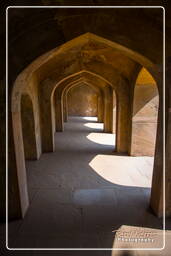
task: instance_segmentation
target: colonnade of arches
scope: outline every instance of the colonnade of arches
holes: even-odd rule
[[[96,113],[93,115],[97,115],[98,121],[99,122],[103,122],[104,118],[104,112],[103,107],[104,109],[103,93],[101,89],[99,88],[90,83],[90,82],[83,80],[84,81],[80,81],[77,85],[77,83],[65,90],[63,94],[63,110],[64,122],[67,122],[69,113],[71,113],[67,110],[69,110],[69,107],[73,108],[71,107],[73,106],[68,106],[68,94],[69,96],[72,92],[72,90],[73,88],[76,92],[78,88],[82,88],[84,85],[85,89],[86,87],[90,89],[92,93],[96,96]],[[78,101],[78,97],[76,100]]]
[[[28,208],[29,204],[27,189],[27,182],[25,166],[25,159],[38,159],[42,153],[55,151],[54,136],[55,132],[64,131],[64,122],[67,121],[68,114],[67,103],[67,97],[69,90],[79,85],[84,84],[88,85],[97,94],[98,102],[98,121],[104,123],[104,132],[114,132],[114,124],[113,119],[115,114],[114,109],[116,106],[116,151],[119,153],[125,153],[135,155],[147,155],[152,152],[143,152],[143,147],[137,149],[137,140],[138,136],[134,136],[134,131],[143,129],[146,133],[148,128],[145,124],[142,110],[145,105],[159,95],[159,114],[157,119],[158,110],[154,106],[158,106],[157,100],[151,107],[156,109],[152,127],[158,126],[158,133],[160,133],[162,128],[162,100],[161,79],[155,66],[149,60],[135,52],[133,53],[127,49],[93,34],[87,33],[77,38],[76,38],[38,58],[32,63],[20,74],[16,80],[13,88],[11,105],[12,119],[15,160],[12,167],[17,181],[17,188],[14,193],[18,201],[18,210],[14,215],[24,216]],[[157,155],[161,153],[162,142],[158,140],[156,145],[152,192],[151,199],[151,207],[158,216],[162,216],[162,184],[155,181],[161,179],[163,171],[160,165],[157,161]],[[143,70],[145,75],[150,71],[150,77],[153,88],[147,92],[149,84],[149,80],[144,82],[138,82],[138,77]],[[114,57],[118,52],[122,62],[117,68]],[[152,140],[147,142],[152,144],[152,149],[154,152],[155,144],[155,135]],[[136,95],[143,97],[136,102]],[[136,90],[140,87],[140,93]],[[144,87],[139,86],[144,83]]]

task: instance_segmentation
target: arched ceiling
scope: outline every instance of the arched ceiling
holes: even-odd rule
[[[20,74],[15,83],[13,98],[18,97],[21,91],[28,86],[31,77],[36,77],[36,81],[35,86],[38,85],[40,90],[46,91],[46,96],[50,96],[52,92],[57,85],[69,78],[71,80],[77,74],[81,76],[87,75],[94,80],[106,81],[106,84],[110,84],[117,92],[120,85],[120,81],[123,80],[122,87],[124,88],[126,83],[127,89],[131,91],[134,85],[135,78],[140,70],[141,64],[143,64],[148,67],[152,68],[155,66],[147,58],[123,46],[111,41],[93,34],[91,33],[87,33],[75,38],[43,55],[38,58],[33,62]],[[95,76],[91,76],[91,74],[95,74]]]
[[[99,96],[101,96],[101,92],[100,88],[99,88],[95,85],[92,84],[88,82],[83,81],[81,82],[81,81],[79,82],[74,84],[70,86],[68,86],[68,88],[64,91],[64,95],[65,93],[67,94],[73,89],[74,89],[81,86],[86,86],[92,89],[93,93],[94,92]]]
[[[147,13],[142,9],[138,8],[122,9],[105,8],[97,9],[72,9],[52,8],[44,9],[40,8],[36,9],[16,9],[12,8],[8,10],[9,26],[9,63],[10,81],[13,81],[20,72],[30,63],[36,58],[46,52],[56,47],[61,45],[74,38],[89,32],[92,33],[128,48],[138,53],[148,59],[155,64],[160,65],[162,62],[162,42],[163,38],[162,29],[162,8],[155,9],[155,13],[149,10]],[[119,61],[120,58],[119,53],[112,53],[111,59],[117,59],[118,65],[123,65]],[[53,1],[53,5],[71,4],[70,2],[62,1]],[[99,1],[90,1],[83,4],[103,4]],[[39,1],[41,5],[49,4],[44,1]],[[110,57],[106,50],[105,54],[110,62]],[[127,72],[127,70],[123,68],[122,72]],[[131,5],[130,0],[128,4]],[[76,0],[73,5],[77,2]]]
[[[160,52],[162,41],[162,26],[154,26],[150,18],[148,21],[148,16],[144,14],[144,10],[132,8],[133,9],[120,9],[108,8],[104,9],[100,8],[96,9],[89,8],[85,9],[79,8],[75,9],[67,8],[40,9],[9,9],[9,41],[12,42],[20,38],[21,39],[25,34],[25,40],[32,34],[37,39],[36,35],[39,35],[39,42],[43,36],[44,37],[44,41],[51,40],[52,32],[55,39],[59,41],[59,45],[85,33],[90,32],[116,42],[141,53],[153,61],[156,62],[154,55],[161,59]],[[155,52],[154,48],[148,47],[147,49],[148,40],[151,39],[151,44],[155,43],[158,50]],[[158,8],[155,13],[158,18],[162,19],[162,9]],[[140,50],[144,48],[145,53]],[[151,12],[154,18],[153,9]],[[30,42],[37,44],[38,40],[35,42]],[[10,22],[12,18],[14,22]],[[32,19],[29,18],[31,14]],[[48,45],[50,41],[45,44]],[[38,34],[40,30],[41,34]]]
[[[134,54],[128,50],[124,49],[120,46],[102,38],[90,33],[85,34],[80,36],[55,49],[50,59],[41,66],[37,72],[40,81],[50,78],[54,80],[58,73],[63,73],[68,72],[76,66],[78,66],[82,69],[86,69],[87,65],[93,64],[97,66],[102,64],[108,66],[108,69],[113,69],[113,74],[116,73],[125,79],[131,81],[133,73],[138,69],[139,65],[134,59],[138,59],[138,55]],[[127,55],[131,55],[130,59]]]
[[[53,87],[51,95],[52,98],[55,91],[57,97],[57,94],[60,99],[61,97],[61,96],[68,88],[76,85],[81,83],[85,83],[90,84],[95,87],[102,92],[104,92],[105,88],[108,88],[112,86],[108,81],[94,73],[89,72],[85,70],[82,71],[77,73],[76,73],[71,76],[66,77],[65,79],[61,81]],[[45,86],[44,91],[46,91],[46,83]]]

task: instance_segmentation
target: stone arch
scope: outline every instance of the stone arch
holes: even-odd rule
[[[16,200],[18,200],[17,202],[20,214],[18,215],[23,217],[29,205],[29,200],[27,188],[27,180],[25,162],[25,155],[27,159],[38,159],[41,154],[41,145],[40,122],[39,115],[38,96],[36,90],[33,94],[33,89],[32,85],[34,84],[34,80],[32,77],[28,82],[28,88],[21,88],[17,94],[13,88],[12,96],[11,111],[12,117],[11,124],[12,122],[13,140],[13,145],[11,141],[11,147],[14,147],[15,159],[15,165],[12,166],[14,173],[14,170],[18,181],[18,189],[17,191],[18,195]],[[21,121],[32,122],[28,127],[23,127],[23,122]],[[27,132],[32,140],[28,141],[25,140],[25,132]],[[30,121],[28,117],[28,112],[25,113],[26,109],[30,113]],[[32,144],[28,149],[28,143]],[[28,151],[32,151],[32,153]]]
[[[86,78],[77,79],[76,77],[76,80],[71,82],[67,84],[67,81],[64,88],[63,86],[62,90],[59,88],[58,92],[56,88],[56,95],[53,96],[56,98],[56,102],[60,104],[57,105],[56,103],[56,116],[58,116],[62,115],[59,119],[57,123],[56,122],[56,126],[58,126],[57,131],[63,131],[63,123],[62,123],[64,119],[63,115],[62,106],[64,101],[64,97],[65,93],[67,93],[68,90],[73,87],[82,84],[80,83],[85,83],[87,84],[100,95],[101,93],[101,98],[103,93],[103,92],[101,88],[98,87],[100,86],[90,83],[92,82],[84,79]]]
[[[71,82],[68,84],[64,85],[61,90],[60,85],[55,89],[54,96],[55,98],[55,92],[58,92],[57,93],[56,98],[57,96],[56,102],[59,102],[56,115],[58,116],[57,122],[56,124],[58,127],[57,131],[63,131],[63,123],[64,117],[63,113],[61,117],[61,115],[63,108],[64,96],[67,91],[75,86],[79,85],[82,83],[84,83],[92,87],[99,95],[99,110],[100,114],[99,117],[99,121],[104,123],[104,132],[109,132],[116,133],[116,128],[113,132],[113,127],[118,125],[116,112],[115,114],[113,110],[113,105],[114,101],[112,100],[115,100],[115,108],[117,104],[117,96],[115,91],[113,87],[108,84],[106,88],[105,89],[106,80],[104,80],[105,84],[104,85],[100,85],[99,81],[93,81],[91,80],[91,76],[93,77],[94,74],[90,72],[83,70],[81,73],[81,78],[75,79],[77,80]],[[118,151],[119,147],[117,147],[117,140],[115,144],[116,145],[115,149]],[[113,124],[113,119],[115,119],[115,124]],[[86,73],[89,77],[86,77]],[[99,78],[101,77],[96,76]],[[59,91],[56,90],[59,89]],[[53,103],[53,98],[52,101]]]
[[[75,86],[79,85],[80,83],[84,83],[90,87],[98,94],[99,108],[98,120],[101,121],[105,120],[104,119],[104,103],[103,99],[104,97],[102,88],[97,86],[87,79],[83,79],[82,81],[79,81],[73,84],[69,85],[63,90],[62,96],[64,97],[65,93],[68,93],[69,90]]]
[[[17,78],[13,86],[11,108],[12,115],[11,116],[13,128],[13,133],[14,143],[11,142],[12,147],[15,152],[15,159],[16,163],[12,170],[17,181],[18,182],[19,192],[16,196],[18,199],[20,206],[18,212],[14,215],[23,216],[25,214],[29,204],[28,200],[26,175],[25,168],[23,147],[21,127],[20,108],[21,92],[26,90],[31,80],[36,76],[36,85],[38,89],[39,98],[41,99],[40,90],[45,90],[46,87],[42,88],[42,83],[49,84],[48,90],[46,92],[47,107],[51,113],[52,103],[48,100],[51,96],[53,86],[68,77],[73,75],[82,70],[87,70],[96,73],[99,77],[103,72],[104,65],[101,66],[102,62],[97,62],[96,69],[91,62],[86,63],[85,61],[80,63],[80,68],[75,64],[76,67],[74,73],[70,65],[67,72],[65,67],[68,67],[67,60],[61,68],[60,65],[56,66],[57,60],[60,63],[61,58],[64,53],[68,54],[72,49],[80,49],[79,44],[83,45],[87,42],[91,41],[103,46],[108,47],[117,51],[144,67],[151,73],[158,83],[160,95],[162,92],[162,82],[159,80],[161,75],[157,66],[148,58],[131,49],[129,49],[121,45],[96,35],[89,33],[87,33],[64,44],[39,57],[28,66]],[[130,109],[128,109],[126,114],[125,104],[129,106],[130,102],[130,99],[125,97],[126,84],[126,80],[122,79],[122,74],[118,75],[116,70],[109,64],[106,68],[106,73],[102,80],[108,81],[111,85],[118,82],[121,90],[118,102],[118,109],[117,113],[118,117],[117,134],[117,143],[119,152],[127,152],[130,138],[129,130],[127,124],[129,120],[124,120],[125,116],[130,114]],[[154,180],[161,179],[161,164],[158,160],[155,165],[156,171],[154,171]],[[160,215],[162,210],[158,208],[160,203],[161,206],[161,194],[160,199],[156,200],[152,205],[155,212]],[[162,106],[160,103],[159,112],[159,127],[158,132],[161,132],[162,126]],[[53,139],[47,147],[43,144],[43,151],[53,151]],[[156,158],[161,154],[161,140],[157,143]],[[56,74],[57,78],[52,77],[50,78],[47,76],[52,74],[52,68],[56,67],[53,71]],[[50,127],[48,136],[53,137],[53,131]],[[79,54],[84,60],[86,52]],[[125,126],[126,132],[124,132],[120,126],[122,122],[123,129]],[[18,124],[19,129],[16,132],[15,123]],[[48,121],[52,122],[53,120],[50,114]],[[100,61],[106,60],[102,56]],[[156,197],[155,193],[151,197]],[[122,101],[120,100],[122,95],[123,97]],[[45,136],[42,133],[42,138]],[[96,71],[98,66],[98,72]],[[117,76],[117,82],[115,75]],[[40,100],[39,104],[42,104]],[[124,137],[120,136],[124,134]]]
[[[22,88],[25,88],[29,82],[31,78],[36,71],[38,75],[41,73],[41,66],[46,76],[47,74],[51,70],[53,63],[54,65],[53,60],[57,57],[64,52],[68,52],[72,48],[89,41],[100,43],[101,43],[106,46],[116,50],[127,56],[134,61],[145,67],[153,76],[157,81],[160,77],[159,76],[159,68],[150,60],[144,56],[128,48],[117,43],[96,35],[91,33],[86,33],[78,37],[67,42],[61,46],[53,49],[50,51],[42,55],[35,60],[19,74],[14,84],[12,96],[12,109],[15,109],[18,101],[17,100],[18,94]],[[49,66],[49,68],[45,68],[45,66]],[[45,78],[40,76],[42,80]]]
[[[52,106],[54,103],[54,92],[56,92],[56,100],[55,100],[57,107],[58,117],[59,131],[63,131],[63,116],[61,116],[62,110],[62,93],[66,86],[73,85],[76,81],[77,83],[81,81],[86,78],[90,80],[90,84],[92,79],[95,84],[96,82],[96,86],[100,86],[103,88],[105,97],[104,98],[106,107],[103,109],[107,111],[104,115],[105,119],[104,123],[105,127],[105,132],[112,132],[113,128],[112,119],[113,121],[113,90],[116,88],[115,92],[117,101],[120,101],[118,117],[121,121],[121,124],[117,126],[117,134],[119,131],[119,135],[117,135],[117,152],[127,152],[128,145],[128,141],[129,131],[127,130],[128,126],[123,122],[122,123],[123,119],[129,119],[128,110],[129,112],[129,100],[125,91],[128,85],[122,81],[120,92],[116,90],[118,89],[105,79],[98,74],[85,70],[76,73],[64,79],[51,88],[52,93],[51,98]],[[52,144],[51,150],[53,150],[53,143],[54,139],[51,138],[51,146]],[[52,130],[54,135],[55,130],[53,126],[49,129]],[[43,112],[48,110],[44,108]],[[46,115],[51,117],[51,114]],[[119,124],[120,121],[118,120],[117,124]],[[93,80],[94,76],[96,80]],[[127,105],[127,108],[124,107]],[[128,121],[125,122],[128,123]],[[45,86],[46,88],[46,83]],[[46,106],[47,108],[47,103]]]
[[[68,80],[66,80],[62,81],[62,83],[57,85],[55,88],[52,94],[52,98],[51,100],[53,105],[54,100],[53,99],[54,92],[55,90],[55,98],[57,113],[59,113],[55,116],[58,116],[57,124],[58,126],[57,131],[63,131],[63,116],[61,116],[62,110],[62,104],[63,102],[62,100],[63,90],[64,92],[66,87],[73,86],[82,82],[88,81],[89,85],[93,83],[94,86],[98,88],[99,87],[102,92],[104,100],[105,99],[106,99],[104,103],[106,106],[104,109],[106,109],[106,113],[103,120],[104,122],[104,128],[105,132],[110,132],[112,129],[112,124],[110,124],[112,119],[112,117],[108,120],[107,112],[111,112],[110,107],[111,107],[109,103],[112,101],[112,94],[108,93],[108,91],[111,85],[106,81],[101,80],[97,75],[99,83],[96,81],[94,81],[92,82],[92,78],[96,78],[96,74],[89,72],[84,70],[80,72],[74,76],[73,75],[71,81],[69,76],[69,83]],[[87,73],[90,77],[88,78],[86,78]],[[81,75],[81,78],[76,78]],[[106,85],[106,89],[105,87]]]
[[[134,90],[133,106],[132,123],[131,149],[131,155],[136,156],[141,155],[149,156],[153,156],[155,152],[155,146],[157,126],[158,109],[159,101],[159,96],[157,86],[155,81],[153,78],[145,68],[142,68],[138,75],[135,85]]]
[[[98,122],[103,122],[103,114],[104,110],[103,109],[104,105],[103,98],[103,94],[102,90],[92,84],[87,81],[82,81],[84,82],[80,82],[80,84],[78,84],[78,86],[82,84],[81,83],[85,84],[86,85],[92,89],[97,95],[97,110]],[[67,96],[69,92],[72,88],[76,87],[77,85],[73,84],[75,85],[71,85],[68,89],[67,87],[63,92],[62,99],[63,97],[63,104],[64,112],[63,110],[64,116],[64,121],[67,121],[67,111],[68,113],[67,106]]]

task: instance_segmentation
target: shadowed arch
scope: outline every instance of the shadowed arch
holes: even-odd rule
[[[56,85],[51,86],[52,95],[51,96],[51,103],[50,110],[53,115],[49,114],[45,116],[52,116],[54,119],[54,112],[53,108],[54,102],[54,92],[55,94],[55,100],[56,110],[57,124],[58,126],[57,131],[63,131],[63,117],[62,112],[63,108],[62,95],[63,91],[69,86],[72,86],[85,80],[87,80],[103,90],[104,98],[104,132],[113,132],[113,91],[115,87],[116,100],[121,103],[118,108],[118,112],[117,119],[118,117],[117,126],[117,141],[116,143],[118,152],[123,152],[127,151],[128,145],[127,146],[128,141],[129,131],[128,132],[129,127],[124,124],[122,125],[121,119],[127,120],[129,117],[128,113],[129,109],[127,94],[123,93],[127,88],[127,84],[123,83],[121,88],[118,92],[115,83],[113,86],[105,79],[99,75],[93,73],[85,70],[81,71],[68,77],[68,79],[66,78]],[[47,110],[47,99],[45,104],[44,102],[44,107],[41,113],[45,113]],[[46,131],[45,137],[47,134],[47,120],[46,118],[44,131]],[[54,126],[50,128],[54,135],[55,130]],[[51,141],[51,145],[54,145],[54,137]],[[41,98],[47,97],[47,94],[43,96]],[[52,120],[52,124],[56,123]],[[124,107],[127,105],[127,108]],[[120,121],[120,125],[119,124]]]
[[[55,48],[39,57],[20,73],[15,82],[12,94],[12,107],[14,110],[16,103],[18,97],[17,92],[21,92],[22,88],[26,87],[34,73],[37,72],[39,75],[41,67],[45,68],[44,67],[49,64],[49,69],[44,69],[44,76],[46,75],[52,67],[52,63],[50,63],[56,56],[60,56],[63,52],[68,51],[78,44],[83,43],[83,44],[88,41],[94,41],[99,43],[103,43],[106,46],[110,47],[114,49],[122,52],[122,53],[135,61],[146,68],[153,76],[154,77],[158,79],[157,70],[157,69],[156,65],[152,63],[149,59],[132,50],[125,47],[121,45],[91,33],[86,33],[74,39],[73,39],[59,47]],[[43,77],[39,78],[43,80],[45,78]]]
[[[119,98],[118,105],[118,124],[117,128],[118,136],[118,148],[120,152],[128,152],[129,135],[129,119],[125,118],[126,116],[130,116],[130,107],[127,109],[123,108],[126,106],[130,106],[130,99],[125,93],[127,91],[130,80],[124,76],[123,72],[118,72],[115,66],[102,56],[97,60],[96,56],[90,56],[89,60],[86,59],[86,51],[80,52],[75,56],[76,59],[79,55],[81,59],[77,59],[74,63],[67,60],[61,66],[61,60],[75,49],[80,50],[82,48],[78,45],[83,46],[87,43],[93,42],[102,47],[120,52],[124,56],[130,59],[136,64],[133,66],[132,71],[140,64],[149,70],[156,80],[159,79],[158,67],[147,58],[134,51],[116,43],[90,33],[87,33],[66,43],[41,56],[31,63],[17,78],[14,84],[12,92],[11,111],[12,109],[12,121],[14,128],[16,120],[19,124],[17,133],[13,132],[15,148],[16,162],[16,171],[22,179],[18,178],[18,183],[21,188],[20,191],[24,191],[23,196],[20,195],[19,199],[22,207],[22,215],[24,216],[28,206],[27,185],[25,172],[24,153],[22,144],[20,112],[21,95],[28,87],[30,83],[34,80],[35,86],[38,90],[38,96],[40,100],[39,102],[41,111],[43,110],[41,99],[42,99],[42,94],[46,94],[44,99],[46,103],[47,113],[50,113],[47,122],[52,126],[53,119],[51,114],[52,110],[51,97],[56,85],[70,76],[72,78],[73,74],[78,73],[83,69],[96,74],[96,81],[104,73],[102,80],[109,83],[111,86],[118,84],[118,89],[120,94],[118,98],[123,95],[122,102]],[[47,146],[43,145],[43,151],[53,151],[54,146],[53,139],[53,134],[54,130],[50,126],[47,131],[47,137],[42,131],[41,137],[47,141]],[[161,87],[162,83],[156,83]],[[21,146],[17,148],[18,143]],[[121,122],[123,126],[120,128]]]

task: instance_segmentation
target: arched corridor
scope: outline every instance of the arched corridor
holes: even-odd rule
[[[6,204],[7,212],[2,206],[2,219],[7,219],[6,245],[9,251],[21,250],[24,256],[28,247],[33,251],[29,256],[39,256],[45,248],[47,255],[56,254],[47,250],[69,249],[94,249],[90,256],[133,256],[158,256],[165,245],[165,237],[169,242],[171,209],[170,192],[170,105],[170,79],[165,81],[164,66],[166,60],[166,74],[170,70],[171,42],[164,57],[164,23],[165,12],[160,6],[147,8],[140,6],[136,8],[130,0],[127,8],[103,7],[102,1],[91,1],[91,8],[84,6],[63,7],[63,1],[54,1],[54,6],[50,6],[52,1],[37,0],[41,6],[31,7],[10,7],[6,9],[7,47],[7,72],[6,76],[7,92],[7,136]],[[96,8],[93,4],[100,4]],[[165,216],[167,220],[165,227]]]
[[[117,214],[121,217],[124,224],[144,227],[153,226],[153,219],[150,225],[147,220],[151,218],[148,207],[152,206],[153,210],[158,216],[162,216],[162,209],[156,210],[152,203],[160,204],[160,200],[153,195],[154,184],[151,192],[152,176],[160,178],[153,169],[153,159],[148,157],[133,158],[128,155],[154,156],[155,136],[151,136],[157,127],[157,121],[149,133],[147,142],[140,149],[136,148],[137,141],[135,139],[138,134],[135,130],[135,113],[146,113],[149,117],[148,108],[144,112],[144,106],[148,105],[146,100],[155,93],[147,92],[151,85],[147,81],[150,75],[144,67],[142,76],[139,72],[143,60],[137,63],[136,54],[135,58],[129,57],[124,52],[116,54],[118,46],[114,45],[111,49],[112,42],[106,40],[91,33],[87,33],[66,43],[60,51],[56,48],[49,53],[37,59],[24,70],[15,81],[12,94],[12,105],[13,127],[16,127],[16,120],[24,110],[22,103],[20,106],[20,98],[23,93],[30,93],[33,100],[34,114],[35,139],[30,139],[30,146],[34,148],[34,140],[38,146],[44,154],[39,161],[30,165],[31,169],[27,166],[27,176],[23,151],[22,133],[20,129],[15,130],[14,140],[18,157],[16,158],[17,166],[23,165],[23,169],[19,166],[17,171],[22,173],[25,181],[18,179],[22,216],[24,217],[27,211],[28,217],[32,203],[32,195],[28,196],[28,191],[32,194],[27,187],[28,179],[33,189],[40,189],[40,194],[50,199],[49,190],[53,193],[54,186],[63,189],[71,198],[68,204],[78,213],[77,206],[81,211],[80,223],[84,222],[86,211],[76,204],[76,208],[74,198],[82,203],[86,201],[89,205],[87,196],[99,202],[101,206],[111,198],[113,210],[107,210],[113,217],[104,214],[104,223],[98,224],[106,227],[105,221],[111,220],[109,229],[117,230],[121,219],[117,219]],[[80,95],[75,100],[77,117],[70,117],[69,113],[74,107],[73,103],[68,110],[68,92],[74,88],[84,84],[92,88],[100,100],[100,105],[97,104],[98,111],[95,123],[84,123],[78,117],[81,106]],[[109,59],[109,63],[103,62],[103,58],[98,62],[94,62],[93,58],[96,58],[99,50],[105,46],[107,59],[109,53],[118,59],[118,66]],[[30,223],[38,222],[34,214],[23,229],[27,232],[27,227],[33,229],[32,237],[36,240],[37,226]],[[103,124],[104,145],[99,142],[101,133],[96,133],[96,127]],[[67,56],[63,63],[60,60],[60,69],[64,68],[66,72],[60,73],[56,72],[61,53]],[[81,59],[74,58],[70,68],[65,69],[67,58],[73,58],[73,51],[77,57],[81,55]],[[43,219],[38,219],[45,224],[45,219],[52,220],[52,225],[47,225],[54,227],[60,223],[53,216]],[[130,215],[129,219],[124,220],[125,206],[129,207]],[[54,211],[57,215],[59,204],[55,195],[56,204],[52,199],[52,207],[56,205]],[[145,151],[149,146],[149,140],[153,140],[153,152]],[[114,208],[119,209],[119,201],[123,200],[123,205],[116,215],[113,214]],[[137,88],[144,88],[144,94],[136,95]],[[84,233],[84,228],[79,223],[80,234]],[[129,191],[136,196],[137,200],[131,198]],[[33,213],[39,211],[33,203]],[[137,130],[141,133],[144,128],[144,124]],[[139,211],[138,200],[142,205],[142,211]],[[162,229],[162,222],[158,219],[157,223]],[[127,204],[124,204],[124,197],[128,197]],[[86,96],[82,86],[81,92],[85,98]],[[120,63],[121,58],[124,64],[121,69]],[[44,213],[47,217],[48,204]],[[54,190],[61,198],[60,191]],[[161,246],[156,237],[157,247]],[[107,135],[111,144],[107,145]],[[64,220],[68,219],[70,215],[65,215]],[[87,102],[87,107],[84,103],[85,109],[91,105]],[[98,188],[102,183],[107,186]],[[95,129],[94,133],[90,133],[90,129]],[[142,144],[142,140],[138,139],[138,144]],[[139,86],[139,79],[143,85]],[[94,54],[90,55],[93,48]],[[41,159],[46,161],[41,164]],[[65,231],[64,225],[61,232]],[[81,45],[81,48],[73,48]],[[97,123],[99,119],[103,123]],[[41,202],[45,205],[45,199]],[[87,226],[91,225],[88,220]],[[53,214],[50,209],[49,214]],[[153,217],[155,222],[157,217]],[[105,198],[106,194],[110,197]],[[124,68],[128,69],[130,74]],[[71,227],[75,230],[71,223]]]

